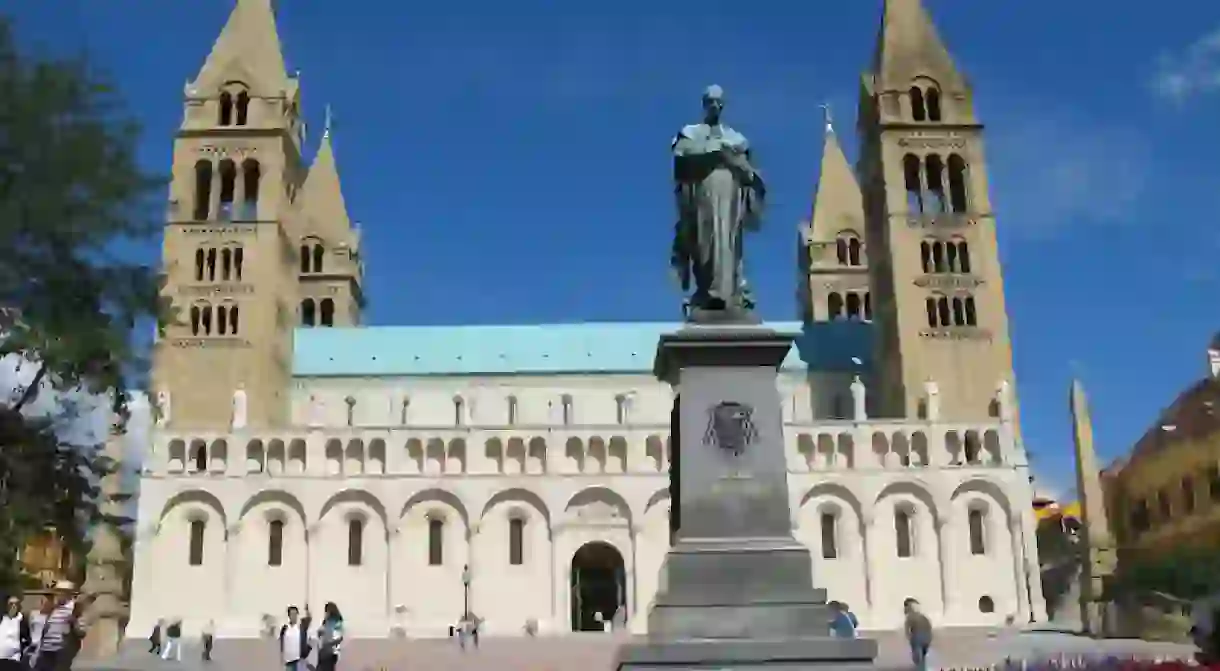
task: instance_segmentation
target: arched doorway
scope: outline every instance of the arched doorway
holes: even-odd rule
[[[602,631],[606,629],[604,623],[612,623],[621,604],[624,610],[620,620],[626,622],[626,577],[623,557],[615,547],[605,542],[598,541],[587,543],[579,548],[572,558],[571,569],[571,619],[573,631]]]

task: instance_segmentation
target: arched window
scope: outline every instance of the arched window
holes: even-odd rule
[[[964,436],[963,440],[964,454],[967,464],[976,464],[980,463],[981,446],[979,437],[974,431],[967,431]]]
[[[431,566],[439,566],[443,564],[443,539],[444,521],[438,518],[430,518],[428,522],[428,564]]]
[[[963,326],[966,324],[964,306],[962,299],[959,297],[954,297],[951,302],[953,317],[953,324],[956,326]]]
[[[217,260],[217,250],[213,248],[207,250],[206,259],[207,280],[210,282],[216,280]]]
[[[229,281],[232,273],[232,251],[228,248],[221,249],[221,277],[223,281]]]
[[[234,272],[235,280],[240,282],[242,280],[242,276],[244,256],[243,247],[236,247],[233,252],[234,266]]]
[[[211,191],[213,175],[213,167],[211,162],[206,160],[198,160],[195,165],[195,198],[193,218],[198,221],[208,220],[209,216]]]
[[[837,292],[833,292],[828,295],[828,317],[832,320],[836,320],[842,318],[843,314],[844,306],[843,296]]]
[[[364,521],[358,518],[353,518],[348,521],[348,566],[361,566],[363,558],[363,545]]]
[[[957,271],[964,274],[971,274],[971,265],[969,248],[967,242],[963,240],[956,242]],[[954,243],[950,243],[952,246]]]
[[[233,100],[232,95],[226,91],[220,94],[219,99],[219,107],[218,126],[231,126],[233,117]]]
[[[229,307],[229,335],[237,335],[239,328],[239,308],[236,304]]]
[[[942,121],[941,98],[939,90],[934,87],[929,87],[924,93],[924,98],[928,121],[937,122]]]
[[[943,243],[939,241],[934,241],[931,246],[932,248],[932,261],[933,268],[936,273],[942,273],[946,270],[945,247]]]
[[[189,566],[202,566],[204,559],[204,542],[205,538],[206,522],[200,519],[195,519],[190,522],[189,535]]]
[[[947,205],[944,187],[944,162],[938,154],[932,154],[925,157],[925,171],[928,190],[930,197],[930,210],[934,213],[942,213],[947,211]]]
[[[912,517],[911,513],[905,510],[896,510],[894,513],[894,520],[896,536],[896,550],[898,558],[909,558],[913,556],[913,548]]]
[[[303,326],[315,326],[315,303],[313,298],[304,298],[301,303],[301,322]]]
[[[848,241],[848,265],[857,267],[862,265],[862,244],[860,240],[853,236]]]
[[[323,298],[320,303],[320,325],[326,327],[330,327],[334,326],[334,303],[332,299],[328,298]]]
[[[315,244],[312,251],[313,259],[313,272],[320,273],[324,271],[324,247],[320,244]]]
[[[964,300],[965,324],[967,326],[977,326],[977,316],[976,312],[975,301],[972,296],[967,296]]]
[[[194,464],[195,468],[195,472],[200,473],[206,472],[208,468],[208,462],[207,449],[205,444],[201,442],[196,444],[193,455]]]
[[[268,547],[268,566],[278,567],[282,565],[283,555],[283,539],[284,521],[276,519],[269,522]]]
[[[924,213],[924,207],[921,176],[921,160],[913,154],[906,154],[903,159],[904,181],[907,198],[907,208],[909,213]]]
[[[561,397],[562,424],[566,426],[570,425],[573,420],[573,398],[569,395],[566,394]]]
[[[507,424],[511,426],[517,424],[517,418],[518,402],[516,396],[509,396],[507,399]]]
[[[949,300],[946,296],[940,296],[937,301],[939,321],[939,325],[943,327],[952,325]]]
[[[985,529],[985,515],[983,511],[978,509],[971,509],[968,514],[968,526],[970,550],[972,555],[986,555]]]
[[[225,159],[219,163],[220,183],[219,206],[218,218],[222,221],[229,221],[233,219],[233,206],[236,194],[237,172],[237,167],[233,160]]]
[[[936,328],[938,325],[938,320],[937,301],[934,297],[930,297],[925,300],[927,316],[927,323],[930,328]]]
[[[854,320],[858,320],[862,318],[862,305],[860,297],[856,292],[848,292],[846,295],[846,311],[848,319]]]
[[[246,91],[240,91],[236,97],[235,108],[236,125],[241,126],[247,125],[248,119],[248,111],[250,98]]]
[[[921,258],[921,268],[924,273],[930,273],[933,271],[932,252],[932,243],[926,240],[921,242],[920,246]]]
[[[212,307],[206,304],[201,306],[201,318],[200,322],[203,335],[211,335],[212,331]]]
[[[519,566],[524,564],[524,538],[525,520],[519,517],[514,517],[509,520],[509,564],[515,566]]]
[[[986,614],[994,613],[995,609],[995,604],[993,599],[989,596],[981,596],[978,602],[978,607],[980,612]]]
[[[240,219],[249,221],[258,219],[258,205],[261,177],[261,170],[259,162],[255,159],[249,158],[242,162],[243,196],[243,202],[240,209]]]
[[[866,292],[863,294],[864,314],[864,319],[870,322],[873,318],[873,313],[871,301],[871,292]]]
[[[190,318],[192,335],[199,336],[201,329],[201,311],[200,306],[195,305],[190,307]]]
[[[195,252],[195,277],[196,281],[203,281],[205,268],[205,251],[201,248]]]
[[[303,274],[311,272],[311,249],[309,245],[301,244],[299,252],[300,256],[299,271]]]
[[[835,559],[838,557],[837,548],[837,515],[827,512],[821,514],[820,523],[822,554],[823,559]]]
[[[913,121],[923,121],[927,120],[927,112],[925,103],[923,90],[917,86],[912,86],[909,91]]]
[[[848,265],[848,248],[847,239],[841,237],[836,240],[836,254],[839,265]]]
[[[223,335],[227,333],[228,329],[228,308],[224,305],[216,307],[217,333],[219,335]]]
[[[966,177],[967,167],[965,161],[960,155],[953,154],[948,157],[948,180],[951,210],[956,213],[966,213],[968,209],[967,181]]]

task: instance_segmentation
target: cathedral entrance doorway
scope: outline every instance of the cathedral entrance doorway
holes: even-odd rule
[[[621,605],[625,608],[621,619],[625,621],[626,584],[625,564],[622,556],[616,548],[606,542],[597,541],[584,544],[572,557],[571,572],[571,618],[573,631],[606,631],[609,623],[615,622],[615,615]]]

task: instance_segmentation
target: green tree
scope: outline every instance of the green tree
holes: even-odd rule
[[[72,541],[83,537],[83,530],[98,518],[97,479],[113,468],[89,439],[71,438],[71,426],[81,418],[71,403],[43,416],[30,412],[39,394],[52,389],[58,400],[75,394],[108,395],[118,416],[125,418],[128,386],[142,378],[148,363],[132,337],[135,327],[155,317],[161,324],[169,315],[161,302],[156,268],[130,260],[131,250],[160,232],[152,202],[164,182],[144,172],[137,163],[137,125],[127,116],[113,87],[81,58],[56,58],[23,53],[16,41],[12,22],[0,15],[0,251],[0,359],[17,360],[34,372],[31,380],[0,401],[0,548],[19,548],[30,533],[52,523]],[[13,551],[0,552],[0,585],[16,580]]]

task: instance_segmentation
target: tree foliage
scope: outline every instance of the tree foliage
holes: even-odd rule
[[[41,391],[66,392],[66,396],[103,394],[113,399],[116,416],[126,418],[127,386],[145,372],[147,363],[132,338],[133,328],[151,318],[166,319],[156,268],[130,260],[131,250],[160,233],[151,199],[163,182],[140,169],[137,159],[137,125],[125,114],[114,89],[81,58],[55,58],[25,54],[18,48],[12,22],[0,15],[0,358],[32,366],[34,376],[9,396],[0,391],[0,579],[0,587],[12,585],[19,577],[15,551],[32,535],[51,525],[80,553],[88,526],[100,519],[97,489],[100,477],[116,468],[80,428],[81,418],[69,404],[44,415],[32,414],[33,402]]]
[[[1181,548],[1129,557],[1120,563],[1115,586],[1125,593],[1160,592],[1184,599],[1192,599],[1220,592],[1220,552],[1206,548]]]

